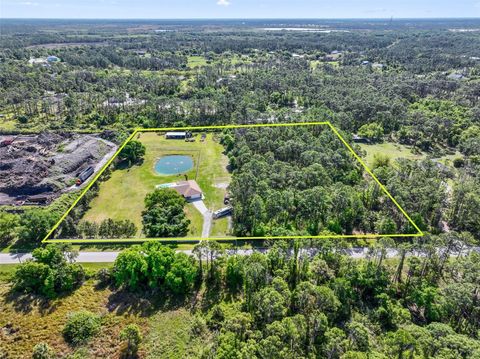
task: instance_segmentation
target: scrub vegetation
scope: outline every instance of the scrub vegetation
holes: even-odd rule
[[[79,191],[64,193],[50,204],[24,204],[17,183],[6,176],[9,195],[16,203],[0,208],[0,245],[3,252],[30,251],[34,258],[18,265],[0,265],[0,358],[115,358],[133,356],[144,358],[205,358],[226,359],[313,358],[350,359],[354,358],[469,359],[480,358],[479,256],[480,226],[480,36],[478,19],[406,20],[220,20],[216,21],[102,20],[37,20],[3,19],[0,24],[0,145],[12,157],[21,148],[30,155],[52,160],[48,144],[32,153],[16,135],[77,132],[97,134],[120,146],[135,129],[241,124],[329,121],[372,168],[375,175],[424,232],[423,237],[348,241],[325,239],[251,241],[244,247],[202,240],[188,253],[158,242],[124,246],[114,264],[78,264],[72,247],[41,244],[41,240],[78,196]],[[223,207],[227,183],[234,212],[231,223],[234,234],[293,234],[388,232],[413,232],[356,163],[327,133],[288,132],[245,130],[194,135],[195,141],[166,140],[162,133],[139,133],[118,159],[88,191],[55,234],[59,237],[128,239],[141,236],[145,198],[160,184],[182,180],[186,177],[155,174],[154,166],[160,156],[172,154],[191,155],[195,167],[185,174],[204,190],[206,207],[211,210]],[[185,238],[201,236],[203,220],[201,213],[188,202],[178,214],[182,223],[190,221]],[[210,233],[224,236],[230,222],[225,218],[214,222]],[[12,170],[9,163],[0,163],[4,174]],[[106,245],[95,250],[118,248]]]

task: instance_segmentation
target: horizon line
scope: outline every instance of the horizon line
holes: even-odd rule
[[[197,20],[390,20],[388,21],[395,20],[480,20],[480,16],[468,17],[469,16],[461,17],[397,17],[393,16],[389,17],[327,17],[323,18],[307,17],[294,17],[290,18],[286,17],[274,17],[270,18],[266,17],[216,17],[210,18],[206,17],[190,18],[150,18],[146,17],[138,18],[129,18],[113,17],[109,18],[95,17],[22,17],[4,17],[0,16],[0,19],[5,20],[158,20],[180,21]]]

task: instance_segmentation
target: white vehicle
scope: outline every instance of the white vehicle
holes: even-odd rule
[[[213,218],[216,219],[224,216],[229,215],[233,212],[233,208],[232,206],[228,206],[213,212]]]

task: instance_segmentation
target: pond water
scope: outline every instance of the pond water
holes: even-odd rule
[[[179,174],[187,172],[192,169],[194,164],[191,156],[185,155],[168,155],[162,157],[156,162],[155,166],[155,170],[158,174],[165,175],[170,175]]]

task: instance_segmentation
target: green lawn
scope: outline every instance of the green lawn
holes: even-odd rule
[[[106,218],[123,219],[131,219],[141,230],[141,213],[144,208],[144,199],[146,194],[153,191],[158,184],[173,182],[185,179],[183,175],[163,176],[155,173],[154,166],[157,160],[164,155],[171,154],[184,154],[192,156],[194,163],[194,168],[187,173],[189,179],[196,179],[205,196],[204,202],[209,209],[214,210],[223,207],[224,185],[230,181],[230,175],[226,169],[228,160],[223,154],[223,147],[215,138],[215,134],[209,133],[205,141],[200,143],[200,135],[196,134],[196,142],[186,142],[182,140],[165,139],[162,134],[150,132],[152,133],[140,133],[138,138],[146,147],[144,162],[128,169],[121,169],[113,171],[111,177],[100,185],[99,195],[91,203],[90,208],[84,216],[85,220],[100,222]],[[187,216],[191,221],[190,231],[188,235],[196,237],[201,235],[203,217],[191,204],[187,204],[186,209]],[[139,230],[138,237],[142,236]]]
[[[148,319],[149,332],[144,341],[143,346],[148,353],[147,358],[167,358],[174,359],[187,358],[193,355],[200,357],[199,353],[205,352],[207,350],[205,341],[200,338],[192,339],[191,331],[193,316],[190,311],[182,308],[176,310],[159,312]]]
[[[228,226],[228,218],[226,217],[221,217],[223,218],[215,219],[213,220],[211,230],[210,236],[213,237],[224,237],[225,235],[229,235]]]

